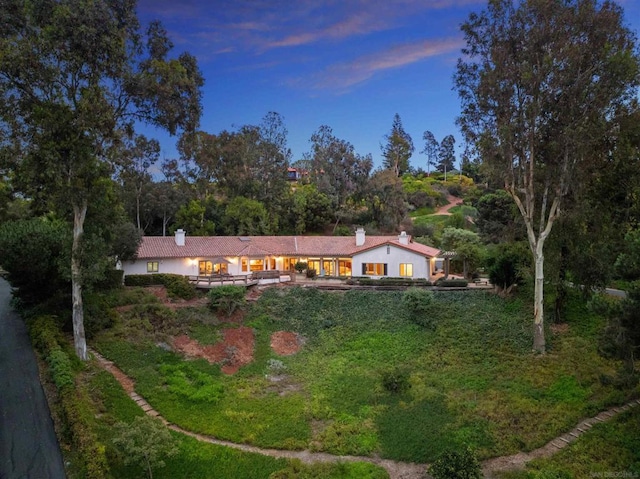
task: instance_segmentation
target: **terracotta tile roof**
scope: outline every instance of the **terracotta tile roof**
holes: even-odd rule
[[[142,259],[155,258],[167,258],[228,256],[239,257],[262,257],[271,255],[280,256],[315,256],[350,257],[355,254],[388,244],[412,251],[418,254],[428,257],[435,257],[440,253],[438,249],[412,242],[407,245],[400,244],[397,236],[365,236],[365,243],[361,246],[356,246],[354,236],[230,236],[218,236],[208,237],[186,236],[184,246],[177,246],[173,236],[160,237],[144,236],[138,251],[138,258]]]

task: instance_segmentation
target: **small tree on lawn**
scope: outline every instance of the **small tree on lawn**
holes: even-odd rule
[[[122,452],[125,465],[135,464],[147,469],[149,479],[153,478],[152,469],[166,466],[163,458],[175,456],[179,452],[174,440],[169,431],[160,420],[145,415],[136,417],[134,421],[130,424],[122,422],[115,424],[117,434],[113,441],[114,445]]]
[[[436,479],[481,479],[482,475],[480,465],[474,452],[470,448],[466,447],[460,451],[449,451],[444,453],[433,463],[429,469],[429,473]]]

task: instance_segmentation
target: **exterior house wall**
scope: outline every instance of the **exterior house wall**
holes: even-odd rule
[[[430,279],[430,273],[429,260],[423,256],[407,250],[390,245],[383,245],[383,246],[360,253],[353,256],[352,276],[362,276],[362,265],[366,263],[387,263],[387,276],[392,277],[400,277],[400,264],[412,264],[413,270],[413,274],[412,278],[419,278]],[[370,276],[374,278],[379,278],[382,276]],[[389,252],[387,255],[387,247]]]
[[[148,274],[147,267],[147,262],[158,261],[158,273],[166,273],[183,275],[188,276],[196,276],[199,272],[199,260],[211,260],[212,258],[201,257],[203,258],[169,258],[147,259],[140,259],[133,261],[126,261],[122,263],[122,268],[125,276],[127,275]],[[238,258],[227,258],[230,262],[227,266],[228,270],[228,274],[232,275],[249,274],[241,272],[241,265]]]

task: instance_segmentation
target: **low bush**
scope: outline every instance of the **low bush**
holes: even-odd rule
[[[101,331],[112,327],[117,320],[118,316],[110,304],[109,297],[103,294],[94,292],[85,294],[84,301],[85,320],[84,322],[86,335],[89,340]]]
[[[467,287],[468,285],[468,281],[464,279],[445,279],[447,280],[440,278],[442,279],[437,280],[435,284],[436,286],[441,287]]]
[[[57,323],[58,319],[54,316],[43,315],[35,318],[29,322],[29,332],[33,346],[46,356],[55,348],[58,347],[62,339],[61,333]]]
[[[312,279],[316,277],[317,273],[317,271],[313,268],[307,268],[306,271],[306,277]]]
[[[227,316],[231,316],[235,310],[244,306],[246,302],[245,295],[245,290],[243,286],[223,285],[211,289],[207,295],[210,308],[216,311],[224,312]]]
[[[177,315],[175,311],[159,303],[149,303],[145,304],[134,305],[130,310],[123,313],[123,317],[129,322],[140,323],[141,328],[148,331],[157,330],[167,330],[175,326],[177,322]]]
[[[67,388],[73,386],[74,382],[74,374],[71,362],[69,357],[65,352],[58,348],[51,351],[47,358],[47,362],[50,368],[53,381],[59,391],[62,391]]]
[[[434,295],[432,291],[414,287],[407,289],[403,294],[401,303],[410,321],[424,327],[433,327],[434,317],[431,310],[431,306],[434,300]]]
[[[70,347],[62,337],[57,325],[55,317],[47,316],[41,316],[32,321],[29,331],[34,345],[44,356],[52,378],[58,392],[60,413],[65,426],[65,434],[82,462],[79,466],[81,476],[90,479],[101,479],[109,477],[109,470],[104,447],[98,440],[91,426],[94,416],[91,412],[90,401],[86,394],[76,388],[75,383],[76,372],[73,359],[64,349]]]
[[[165,274],[163,277],[163,285],[166,287],[168,296],[174,299],[182,299],[186,300],[193,299],[197,294],[195,286],[189,282],[187,277],[180,275]]]
[[[383,371],[381,374],[382,385],[385,390],[392,393],[401,393],[410,388],[409,375],[408,371],[402,367],[395,367],[395,368]]]
[[[482,474],[480,464],[475,454],[470,448],[466,447],[460,451],[451,451],[443,453],[429,468],[429,473],[436,479],[482,479]]]
[[[162,274],[132,275],[127,275],[124,279],[125,286],[144,286],[161,285],[166,287],[169,297],[183,299],[191,299],[195,297],[197,293],[196,288],[189,281],[187,277],[181,275],[160,273]]]

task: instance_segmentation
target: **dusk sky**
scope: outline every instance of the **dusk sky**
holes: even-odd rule
[[[371,154],[376,168],[383,162],[380,147],[391,127],[395,112],[400,115],[405,131],[411,135],[416,149],[410,161],[412,166],[426,168],[422,137],[425,130],[431,130],[438,141],[448,134],[455,135],[457,152],[461,151],[462,137],[454,123],[461,107],[451,79],[464,42],[459,26],[473,12],[485,9],[486,0],[144,0],[138,6],[141,21],[146,24],[153,19],[161,19],[175,45],[174,53],[187,51],[196,56],[204,77],[202,130],[214,134],[248,124],[257,125],[270,110],[284,116],[293,162],[310,150],[309,137],[322,125],[330,125],[335,136],[351,143],[360,155]],[[640,0],[619,1],[625,10],[626,24],[637,33],[640,28]],[[176,158],[175,138],[146,131],[161,141],[163,158]]]

